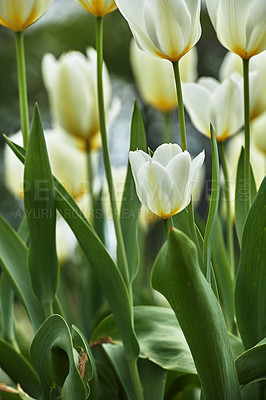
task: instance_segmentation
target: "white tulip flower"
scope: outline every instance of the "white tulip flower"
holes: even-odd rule
[[[87,51],[87,57],[79,52],[73,51],[62,55],[58,62],[52,54],[46,54],[44,57],[42,67],[44,82],[49,95],[55,126],[59,125],[62,128],[68,133],[80,139],[86,140],[90,142],[90,147],[94,150],[94,144],[98,145],[99,127],[97,84],[97,55],[95,50],[91,48]],[[106,66],[103,64],[103,82],[105,106],[107,117],[111,98],[111,84],[109,75]]]
[[[201,0],[116,0],[117,7],[128,23],[137,44],[140,49],[146,52],[171,61],[177,61],[187,53],[198,41],[201,35],[200,16],[200,10]]]
[[[253,141],[258,150],[261,151],[266,157],[266,110],[260,117],[256,118],[252,124],[251,129],[251,130]],[[266,158],[265,160],[265,168],[266,166]]]
[[[213,25],[216,31],[218,39],[224,47],[243,58],[244,59],[249,59],[253,56],[265,50],[266,50],[266,4],[265,0],[206,0],[207,9]]]
[[[168,218],[183,210],[190,203],[193,187],[197,179],[198,172],[204,162],[205,154],[203,150],[197,157],[192,160],[190,154],[186,151],[182,152],[181,148],[176,144],[165,144],[158,147],[151,158],[147,153],[139,150],[129,153],[129,159],[136,187],[137,194],[141,202],[151,211],[164,219]]]
[[[51,4],[53,0],[0,0],[0,24],[16,32],[24,31],[26,28],[41,18]]]
[[[177,96],[175,83],[174,72],[171,64],[168,60],[159,58],[144,52],[139,49],[133,39],[130,46],[130,57],[131,65],[138,89],[145,102],[161,112],[171,111],[177,107]],[[194,46],[180,61],[180,74],[182,82],[190,82],[195,80],[197,76],[197,52]]]
[[[242,126],[244,122],[244,118],[242,102],[243,93],[241,76],[238,74],[233,74],[221,83],[212,78],[200,78],[197,83],[183,83],[184,104],[195,127],[206,136],[210,137],[210,122],[213,125],[217,141],[224,141],[230,136],[236,133]]]
[[[76,0],[85,10],[97,17],[102,17],[109,13],[113,11],[117,8],[114,0]]]
[[[265,91],[266,83],[266,51],[265,51],[253,57],[250,61],[249,72],[250,70],[250,119],[252,120],[259,116],[266,111],[266,89]],[[242,76],[243,72],[242,59],[234,53],[228,52],[225,57],[222,63],[220,68],[219,75],[220,80],[224,80],[227,77],[234,72],[239,72]]]

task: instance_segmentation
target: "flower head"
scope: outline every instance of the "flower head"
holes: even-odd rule
[[[200,17],[200,0],[116,0],[117,7],[127,21],[137,44],[139,48],[146,52],[171,61],[177,61],[189,51],[197,42],[201,34]]]
[[[208,11],[213,25],[216,31],[219,40],[223,46],[237,54],[244,59],[248,59],[266,49],[266,4],[265,0],[206,0]]]
[[[82,7],[90,13],[97,17],[100,16],[102,17],[109,13],[113,11],[117,8],[114,0],[76,0]]]
[[[193,187],[197,179],[197,174],[203,163],[205,156],[204,151],[199,154],[195,159],[191,160],[190,154],[186,151],[182,152],[181,148],[176,144],[165,144],[158,147],[151,158],[147,153],[139,150],[129,153],[129,159],[136,187],[137,194],[141,202],[151,211],[155,214],[165,219],[183,210],[190,203]]]
[[[23,31],[29,26],[35,22],[46,12],[52,1],[53,0],[0,0],[0,24],[5,26],[15,32]]]
[[[130,60],[137,86],[145,102],[160,111],[165,112],[170,111],[177,107],[177,98],[174,74],[172,66],[168,60],[159,58],[144,52],[139,49],[133,39],[130,46]],[[181,80],[184,82],[195,81],[197,74],[197,52],[194,46],[180,61],[180,70]]]
[[[98,137],[99,135],[99,126],[98,103],[97,90],[96,51],[91,48],[87,52],[87,57],[81,53],[74,51],[62,55],[58,61],[51,53],[44,56],[43,63],[43,78],[49,95],[53,113],[54,123],[62,128],[68,133],[81,139],[90,141],[92,150],[99,145]],[[103,80],[105,107],[107,115],[111,98],[111,85],[109,75],[105,65],[103,66]]]
[[[217,141],[223,141],[238,131],[244,123],[244,118],[241,99],[242,97],[242,80],[240,74],[233,74],[221,83],[212,78],[200,78],[197,83],[183,83],[184,104],[194,125],[199,131],[207,136],[210,136],[210,122],[213,125]]]

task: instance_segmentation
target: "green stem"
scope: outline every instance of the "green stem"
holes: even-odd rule
[[[163,119],[163,143],[170,143],[172,142],[171,125],[171,113],[169,112],[164,112],[162,113]]]
[[[132,291],[128,268],[127,259],[123,239],[117,204],[112,175],[111,166],[108,147],[105,117],[104,105],[103,82],[102,76],[103,60],[103,17],[96,17],[96,38],[97,60],[97,78],[98,98],[99,118],[103,152],[103,156],[105,169],[109,192],[112,212],[116,236],[118,250],[121,262],[119,266],[126,285],[129,291],[130,296],[132,297],[131,291]]]
[[[227,217],[226,215],[227,225],[227,245],[229,256],[231,268],[234,277],[235,270],[234,253],[234,249],[233,226],[233,221],[231,209],[231,208],[230,185],[228,167],[226,158],[225,153],[225,147],[224,142],[219,142],[220,154],[222,167],[224,176],[225,184],[225,193],[226,209]]]
[[[91,198],[92,202],[92,206],[93,210],[91,221],[92,222],[92,226],[95,227],[95,214],[97,205],[96,203],[96,199],[93,191],[94,179],[93,171],[91,154],[91,150],[89,141],[86,141],[86,145],[87,163],[87,175],[89,187],[89,191]]]
[[[134,386],[135,392],[136,400],[144,400],[143,392],[139,376],[137,365],[137,361],[136,360],[134,361],[129,361],[128,366],[129,364],[129,369],[131,378]]]
[[[43,303],[43,308],[46,320],[49,316],[53,315],[53,306],[52,302],[48,302],[50,303]]]
[[[199,242],[196,227],[194,216],[194,214],[192,201],[192,199],[187,207],[189,219],[189,223],[190,227],[191,237],[197,248],[199,261],[200,264],[203,271],[203,266],[202,253]]]
[[[244,182],[247,189],[247,194],[245,198],[245,212],[247,217],[250,208],[251,202],[250,176],[250,105],[249,82],[249,59],[243,59],[243,65],[244,99],[244,106],[245,128],[245,138],[244,161]]]
[[[187,148],[186,133],[185,122],[185,118],[183,100],[181,83],[179,67],[179,61],[177,61],[172,63],[174,72],[176,86],[178,102],[179,118],[180,125],[181,145],[183,151],[188,149]]]
[[[23,138],[23,144],[26,149],[27,146],[29,130],[28,104],[27,92],[26,75],[25,59],[24,42],[24,32],[15,32],[16,44],[16,53],[17,61],[18,79],[19,97],[20,109],[21,127]]]

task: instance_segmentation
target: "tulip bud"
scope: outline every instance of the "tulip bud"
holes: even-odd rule
[[[238,131],[244,123],[244,119],[242,103],[239,99],[243,98],[242,80],[240,74],[233,74],[221,83],[212,78],[200,78],[197,83],[184,83],[183,87],[184,103],[186,108],[195,127],[206,136],[210,136],[209,128],[211,122],[214,128],[217,141],[223,141]]]
[[[200,10],[201,0],[192,1],[188,0],[171,1],[151,0],[116,0],[117,7],[127,21],[137,44],[140,49],[161,58],[165,58],[171,61],[177,61],[183,57],[197,42],[201,34],[200,17]]]
[[[114,0],[76,0],[85,10],[92,14],[96,17],[103,17],[107,14],[113,11],[117,8],[115,3]]]
[[[97,93],[97,58],[96,51],[91,48],[87,51],[87,57],[81,53],[74,51],[62,55],[58,62],[52,54],[46,54],[43,60],[42,69],[44,82],[49,94],[50,102],[55,125],[58,125],[68,133],[80,139],[86,140],[90,142],[90,149],[97,149],[93,146],[99,144],[97,138],[99,134],[98,96]],[[103,80],[105,108],[108,119],[108,109],[111,98],[111,85],[109,75],[105,65],[103,67]]]
[[[218,39],[222,45],[244,59],[248,59],[266,49],[266,26],[265,22],[266,18],[266,5],[265,0],[206,0],[207,9],[213,25],[216,31]]]
[[[52,1],[53,0],[0,0],[0,24],[16,32],[23,31],[29,26],[38,20],[46,12]]]
[[[165,112],[170,111],[177,107],[177,98],[174,74],[172,66],[168,60],[155,57],[140,50],[135,43],[133,39],[130,46],[130,60],[137,86],[145,102],[160,111]],[[197,74],[197,53],[196,48],[192,48],[180,61],[180,70],[181,80],[184,82],[195,81]]]
[[[144,152],[139,150],[129,153],[129,158],[136,187],[137,194],[141,202],[151,211],[155,214],[165,219],[183,210],[190,203],[193,188],[197,178],[198,172],[204,161],[205,155],[203,150],[195,159],[191,160],[190,154],[186,151],[182,152],[181,148],[176,144],[163,144],[156,149],[152,158]]]

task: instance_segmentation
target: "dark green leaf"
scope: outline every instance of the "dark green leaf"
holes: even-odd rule
[[[32,396],[39,398],[41,394],[41,386],[39,378],[36,372],[32,366],[24,356],[16,352],[13,347],[2,339],[0,339],[0,366],[13,381],[17,384],[19,383],[26,392]]]
[[[18,235],[3,218],[0,214],[0,265],[6,272],[8,276],[10,285],[13,289],[16,295],[28,313],[31,321],[36,331],[44,320],[44,315],[41,304],[33,292],[31,280],[27,264],[27,249],[24,243]]]
[[[252,347],[266,336],[266,259],[265,255],[266,243],[266,179],[265,177],[248,215],[244,228],[241,248],[242,248],[236,283],[235,294],[235,303],[238,326],[244,345],[246,349]]]
[[[240,390],[228,334],[223,316],[220,307],[212,290],[202,273],[198,264],[196,247],[192,241],[180,231],[171,228],[168,235],[167,241],[161,250],[155,262],[152,274],[152,286],[166,297],[174,311],[191,350],[201,383],[203,396],[205,400],[221,399],[226,400],[241,399]]]
[[[55,295],[57,290],[59,278],[59,268],[57,260],[55,237],[56,212],[55,201],[55,191],[43,131],[40,115],[36,105],[34,112],[32,125],[26,154],[24,174],[24,204],[28,223],[30,240],[28,259],[28,263],[34,292],[43,304],[51,307]]]
[[[238,240],[241,245],[243,231],[245,223],[246,218],[245,205],[245,198],[247,194],[247,188],[244,176],[244,148],[242,147],[238,163],[237,172],[236,184],[235,193],[235,223]],[[251,201],[255,198],[257,191],[254,177],[253,172],[251,166],[250,168],[251,190]]]
[[[196,373],[195,367],[187,344],[181,329],[172,310],[167,308],[147,306],[134,307],[134,324],[140,347],[140,357],[144,359],[148,359],[162,368],[168,370],[173,370],[185,373]],[[116,341],[121,339],[117,329],[113,316],[107,316],[98,326],[95,330],[90,341],[96,342],[105,337],[110,337]]]
[[[139,252],[138,251],[138,241],[137,236],[139,215],[141,204],[136,193],[135,185],[130,165],[128,164],[127,174],[121,207],[121,211],[120,218],[125,247],[128,263],[130,277],[131,281],[135,278],[137,273]],[[141,114],[136,101],[135,103],[132,117],[131,130],[130,151],[141,150],[146,151],[146,137],[145,130]]]
[[[36,334],[33,340],[30,351],[33,364],[40,377],[43,388],[43,400],[50,399],[50,391],[57,385],[62,387],[61,396],[63,400],[86,400],[86,393],[85,384],[78,370],[82,356],[74,349],[70,331],[64,319],[58,315],[53,315],[45,321]]]
[[[246,384],[256,380],[265,379],[266,375],[266,337],[265,339],[239,356],[236,360],[236,366],[240,384]]]
[[[76,236],[84,253],[94,270],[96,276],[108,301],[113,314],[124,344],[127,356],[129,360],[137,359],[139,352],[139,348],[132,324],[131,311],[129,296],[126,287],[119,271],[106,249],[85,217],[71,196],[58,181],[54,178],[56,189],[56,202],[58,210],[69,225]],[[25,156],[25,150],[19,146],[13,143],[7,138],[5,138],[10,147],[21,161],[24,162]]]

